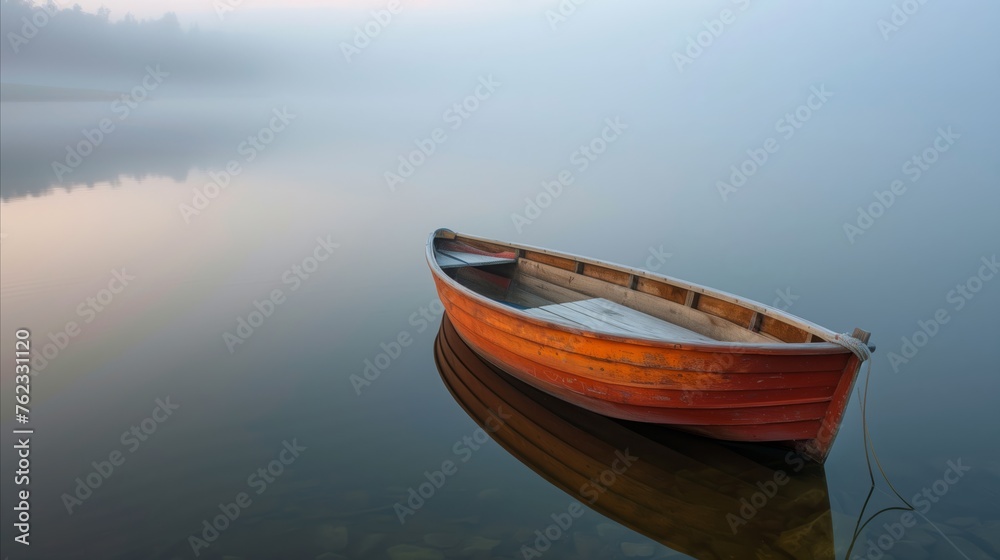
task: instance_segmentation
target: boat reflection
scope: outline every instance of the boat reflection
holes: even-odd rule
[[[824,468],[791,453],[758,447],[730,445],[654,426],[625,423],[583,410],[525,385],[484,361],[459,337],[446,314],[435,342],[435,362],[448,390],[471,417],[490,434],[507,451],[546,480],[594,510],[677,551],[701,559],[817,559],[834,557],[833,529]],[[504,423],[497,429],[495,418],[499,408]]]

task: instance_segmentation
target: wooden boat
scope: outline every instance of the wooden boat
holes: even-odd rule
[[[520,382],[488,364],[463,342],[446,314],[435,342],[435,360],[443,381],[458,403],[489,435],[519,461],[582,504],[615,521],[677,551],[701,559],[787,559],[815,560],[835,558],[834,531],[824,468],[792,452],[739,444],[726,444],[661,427],[623,422],[576,407]],[[620,542],[604,542],[595,557],[619,556]],[[532,557],[523,553],[507,555]]]
[[[847,343],[866,344],[870,334],[857,329],[853,340],[774,308],[720,291],[641,270],[533,247],[462,235],[441,228],[430,236],[425,253],[442,303],[461,337],[483,357],[530,385],[586,409],[619,419],[667,425],[720,440],[770,442],[791,446],[816,462],[824,462],[835,438],[861,364],[861,352],[847,348]]]

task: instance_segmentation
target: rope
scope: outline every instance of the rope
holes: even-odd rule
[[[892,484],[881,464],[876,452],[869,432],[867,420],[867,404],[869,384],[871,375],[871,350],[865,343],[849,334],[836,334],[832,341],[850,350],[863,362],[868,360],[868,367],[866,373],[864,392],[858,387],[859,402],[862,414],[863,438],[866,455],[866,459],[871,485],[857,521],[850,545],[845,556],[845,560],[850,558],[857,541],[865,527],[880,515],[890,511],[911,511],[921,518],[937,531],[964,559],[969,560],[968,556],[935,524],[922,513],[916,510],[900,493]],[[877,468],[889,487],[895,495],[905,506],[893,506],[882,509],[875,513],[862,524],[861,520],[876,487],[870,458],[874,458]],[[890,496],[887,492],[881,491],[884,495]],[[869,449],[872,455],[869,459]]]
[[[872,354],[870,349],[867,344],[847,333],[835,334],[832,341],[850,350],[863,362],[869,360]],[[869,374],[870,372],[871,363],[869,363]]]
[[[859,403],[862,415],[863,441],[866,454],[866,461],[871,485],[860,514],[845,558],[849,558],[857,540],[866,526],[881,514],[894,510],[915,512],[915,508],[908,502],[892,484],[880,462],[870,435],[867,419],[867,403],[872,363],[871,358],[872,352],[867,344],[847,333],[842,333],[834,336],[832,341],[848,349],[857,356],[862,363],[867,361],[868,365],[865,376],[864,393],[858,388]],[[861,519],[872,497],[875,488],[875,480],[871,463],[873,457],[877,467],[882,477],[895,495],[906,507],[895,506],[882,509],[874,514],[862,524]]]
[[[880,462],[871,439],[867,419],[867,403],[872,364],[871,359],[871,350],[867,344],[847,333],[834,335],[833,341],[852,351],[863,362],[868,361],[863,396],[859,388],[859,397],[862,416],[864,446],[866,450],[866,458],[871,482],[874,486],[874,477],[868,452],[870,450],[881,475],[895,495],[907,506],[913,511],[913,506],[900,494],[892,484]]]

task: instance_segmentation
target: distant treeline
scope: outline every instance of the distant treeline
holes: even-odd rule
[[[63,9],[51,1],[43,4],[25,0],[1,0],[0,5],[0,27],[3,37],[0,55],[3,82],[107,89],[112,90],[128,89],[147,72],[145,67],[158,65],[171,75],[171,82],[187,86],[244,85],[260,81],[263,60],[251,42],[219,31],[205,33],[196,27],[183,29],[174,13],[168,13],[157,19],[140,20],[129,14],[117,21],[112,21],[105,7],[95,13],[84,12],[79,6]]]

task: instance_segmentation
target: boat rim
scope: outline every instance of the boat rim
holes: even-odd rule
[[[529,245],[503,241],[457,233],[447,228],[439,228],[430,234],[426,246],[426,257],[434,275],[472,297],[478,302],[496,311],[515,314],[519,319],[538,325],[587,337],[653,347],[734,353],[747,353],[751,351],[780,354],[827,354],[850,353],[848,348],[828,340],[838,334],[821,326],[776,308],[723,291],[696,284],[668,276],[615,263]],[[434,241],[439,238],[452,239],[456,237],[562,257],[600,266],[610,267],[652,280],[665,281],[676,286],[746,307],[764,315],[785,320],[790,323],[824,339],[824,342],[785,342],[763,343],[719,341],[709,342],[675,342],[662,339],[634,336],[625,336],[582,329],[532,316],[522,311],[491,299],[468,288],[445,274],[434,256]]]

